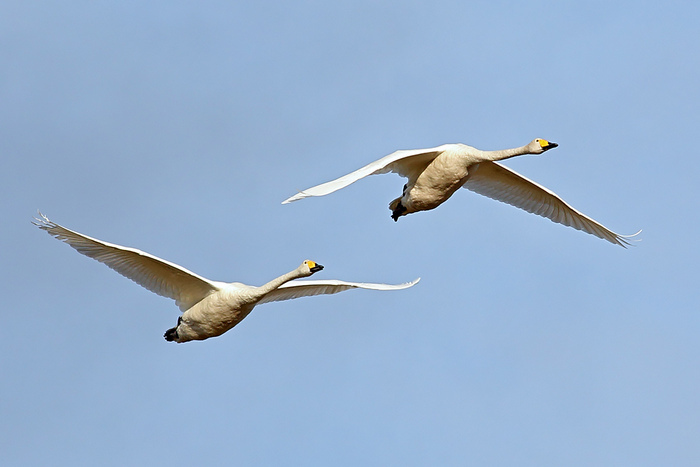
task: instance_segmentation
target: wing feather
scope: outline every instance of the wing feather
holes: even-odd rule
[[[608,229],[596,221],[575,209],[550,190],[526,178],[512,170],[495,162],[483,162],[469,168],[469,175],[463,187],[472,191],[496,200],[503,202],[549,219],[553,221],[591,234],[615,244],[625,247],[630,244],[629,238],[633,237],[639,233],[628,236],[618,234]]]
[[[292,299],[323,294],[335,294],[347,290],[357,288],[385,291],[392,290],[401,290],[411,287],[419,282],[421,278],[417,278],[416,280],[398,285],[371,283],[348,282],[339,280],[310,280],[306,281],[298,280],[288,282],[284,284],[277,289],[267,294],[258,304]]]
[[[315,196],[323,196],[343,188],[361,179],[370,175],[393,172],[405,177],[410,177],[424,169],[436,156],[452,145],[444,145],[433,148],[410,150],[399,150],[367,165],[355,171],[334,180],[301,191],[282,202],[284,205],[305,198]]]
[[[41,219],[35,218],[34,224],[54,237],[66,243],[79,252],[102,263],[147,289],[155,293],[175,300],[180,309],[184,311],[218,288],[216,284],[178,265],[156,257],[140,250],[101,241],[73,231],[51,221],[40,212]]]

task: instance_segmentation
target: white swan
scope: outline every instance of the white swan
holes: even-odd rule
[[[166,331],[164,336],[167,341],[184,342],[192,340],[202,340],[220,335],[232,328],[248,315],[257,304],[322,294],[332,294],[354,288],[377,290],[401,290],[415,285],[420,279],[398,285],[348,282],[336,280],[293,281],[298,278],[307,277],[321,270],[323,266],[306,259],[298,268],[271,281],[259,288],[235,282],[229,283],[208,280],[182,267],[139,250],[101,241],[70,230],[51,221],[40,212],[41,219],[35,218],[34,224],[56,238],[65,242],[81,253],[105,264],[117,272],[153,292],[175,300],[183,314],[178,320],[177,326]]]
[[[484,151],[462,144],[447,144],[433,148],[397,151],[344,176],[300,192],[285,200],[282,204],[313,196],[323,196],[345,187],[367,176],[392,172],[408,178],[408,183],[404,186],[402,196],[391,202],[389,207],[396,222],[399,217],[415,212],[433,209],[447,200],[461,187],[550,219],[554,222],[578,229],[624,247],[630,243],[627,239],[636,235],[624,236],[611,231],[599,223],[570,206],[554,193],[546,188],[495,162],[515,156],[527,154],[540,154],[559,145],[539,138],[522,147],[496,151]]]

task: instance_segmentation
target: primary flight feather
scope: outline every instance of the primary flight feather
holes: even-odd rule
[[[167,341],[184,342],[195,340],[202,340],[220,335],[232,328],[248,315],[257,304],[323,294],[332,294],[355,288],[385,291],[405,289],[416,284],[420,279],[397,285],[326,280],[298,281],[294,279],[310,276],[324,268],[311,260],[305,260],[299,267],[259,287],[251,286],[236,282],[230,283],[208,280],[182,267],[139,250],[102,241],[71,230],[53,222],[40,213],[41,218],[35,218],[34,224],[56,238],[66,243],[81,253],[103,263],[117,272],[153,292],[175,300],[183,314],[178,320],[177,326],[166,331],[164,336]]]

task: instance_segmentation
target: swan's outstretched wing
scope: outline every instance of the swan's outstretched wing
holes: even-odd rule
[[[310,280],[306,281],[298,280],[288,282],[284,284],[277,289],[269,293],[257,303],[259,304],[276,301],[287,300],[302,297],[324,294],[333,294],[355,288],[386,291],[387,290],[399,290],[411,287],[419,282],[420,278],[407,283],[395,285],[385,284],[348,282],[337,280]]]
[[[41,219],[35,218],[34,224],[56,238],[66,243],[79,252],[98,261],[103,263],[120,274],[132,280],[138,284],[155,293],[175,300],[180,309],[184,311],[218,288],[214,283],[189,271],[182,267],[139,250],[101,241],[70,230],[49,220],[46,216],[40,213]]]
[[[386,156],[342,177],[301,191],[281,203],[285,204],[312,196],[324,196],[347,186],[369,175],[393,172],[405,177],[417,176],[436,156],[452,145],[443,145],[433,148],[410,150],[400,150]]]
[[[531,213],[545,217],[553,221],[591,234],[615,244],[625,247],[631,243],[627,240],[635,235],[625,236],[613,232],[594,220],[573,208],[554,193],[546,188],[528,179],[508,168],[495,162],[483,162],[469,168],[468,178],[463,187],[480,194],[525,210]]]

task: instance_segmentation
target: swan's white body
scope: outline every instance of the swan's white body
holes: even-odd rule
[[[58,239],[64,241],[79,252],[104,264],[151,291],[174,300],[183,313],[175,327],[166,331],[165,338],[170,341],[185,342],[192,340],[201,340],[221,335],[232,328],[248,315],[257,304],[323,294],[332,294],[354,288],[377,290],[401,290],[415,285],[420,279],[397,285],[349,282],[337,280],[321,280],[299,281],[293,280],[310,276],[324,267],[308,260],[294,270],[275,279],[260,287],[251,286],[236,282],[228,283],[208,280],[182,267],[139,250],[101,241],[68,229],[51,221],[41,213],[41,218],[33,223]]]
[[[285,204],[311,196],[324,196],[347,186],[369,175],[393,172],[408,178],[402,196],[389,203],[393,219],[415,212],[433,209],[447,200],[461,187],[547,218],[555,222],[578,229],[624,247],[630,237],[617,234],[572,207],[551,191],[496,162],[497,161],[524,154],[540,154],[558,145],[542,139],[536,139],[526,145],[518,148],[496,151],[484,151],[462,144],[447,144],[432,148],[412,150],[399,150],[342,177],[302,191],[284,201]]]

